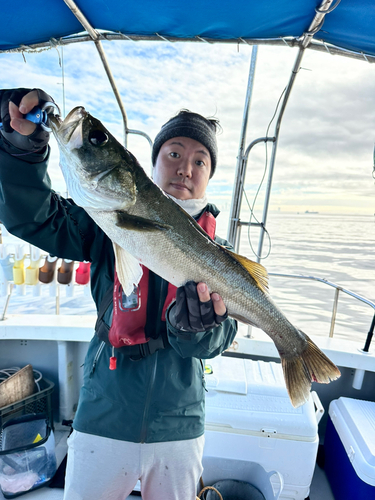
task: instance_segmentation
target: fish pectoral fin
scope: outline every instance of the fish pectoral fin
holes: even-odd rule
[[[130,295],[133,291],[135,286],[137,286],[142,276],[143,272],[142,268],[138,260],[128,252],[118,245],[113,242],[113,246],[115,255],[116,269],[117,274],[125,295]]]
[[[232,252],[231,255],[246,269],[256,282],[258,286],[263,292],[267,292],[268,288],[268,274],[266,269],[262,265],[247,258],[238,254]]]
[[[117,216],[117,220],[116,225],[124,229],[140,231],[162,231],[167,230],[173,228],[169,225],[165,224],[154,221],[141,217],[132,215],[127,213],[128,212],[118,210],[116,212]]]

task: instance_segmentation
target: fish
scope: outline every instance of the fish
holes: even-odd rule
[[[142,277],[142,264],[176,287],[180,287],[190,281],[206,283],[210,292],[217,292],[223,299],[229,316],[246,324],[260,328],[273,340],[280,357],[287,391],[292,405],[297,408],[308,401],[312,382],[327,383],[340,377],[340,371],[304,332],[293,326],[275,303],[269,294],[267,271],[262,265],[231,251],[212,240],[190,215],[189,215],[151,180],[132,153],[122,146],[100,121],[87,112],[83,106],[78,106],[71,111],[63,122],[59,117],[51,117],[50,124],[60,150],[60,164],[68,191],[75,203],[83,208],[112,241],[116,260],[116,269],[125,294],[129,295]]]

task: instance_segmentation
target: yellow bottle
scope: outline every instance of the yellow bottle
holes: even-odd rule
[[[30,263],[25,272],[25,285],[31,285],[35,286],[35,285],[39,284],[39,272],[40,254],[40,250],[37,248],[30,245]]]
[[[25,255],[21,248],[21,246],[17,246],[14,259],[13,272],[13,281],[15,285],[23,285],[25,281],[25,274],[24,263]]]

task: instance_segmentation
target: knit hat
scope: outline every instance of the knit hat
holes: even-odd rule
[[[183,109],[179,114],[172,118],[166,123],[162,127],[160,131],[157,135],[154,142],[152,152],[152,164],[155,165],[161,146],[168,140],[175,137],[187,137],[196,140],[206,147],[210,154],[211,160],[211,170],[210,179],[215,172],[217,161],[217,152],[216,131],[218,124],[217,119],[207,119],[200,115]]]

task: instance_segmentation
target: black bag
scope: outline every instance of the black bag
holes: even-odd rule
[[[5,499],[14,498],[35,489],[48,485],[56,471],[55,441],[53,432],[45,414],[29,414],[9,420],[2,425],[1,432],[0,469],[0,487]]]

